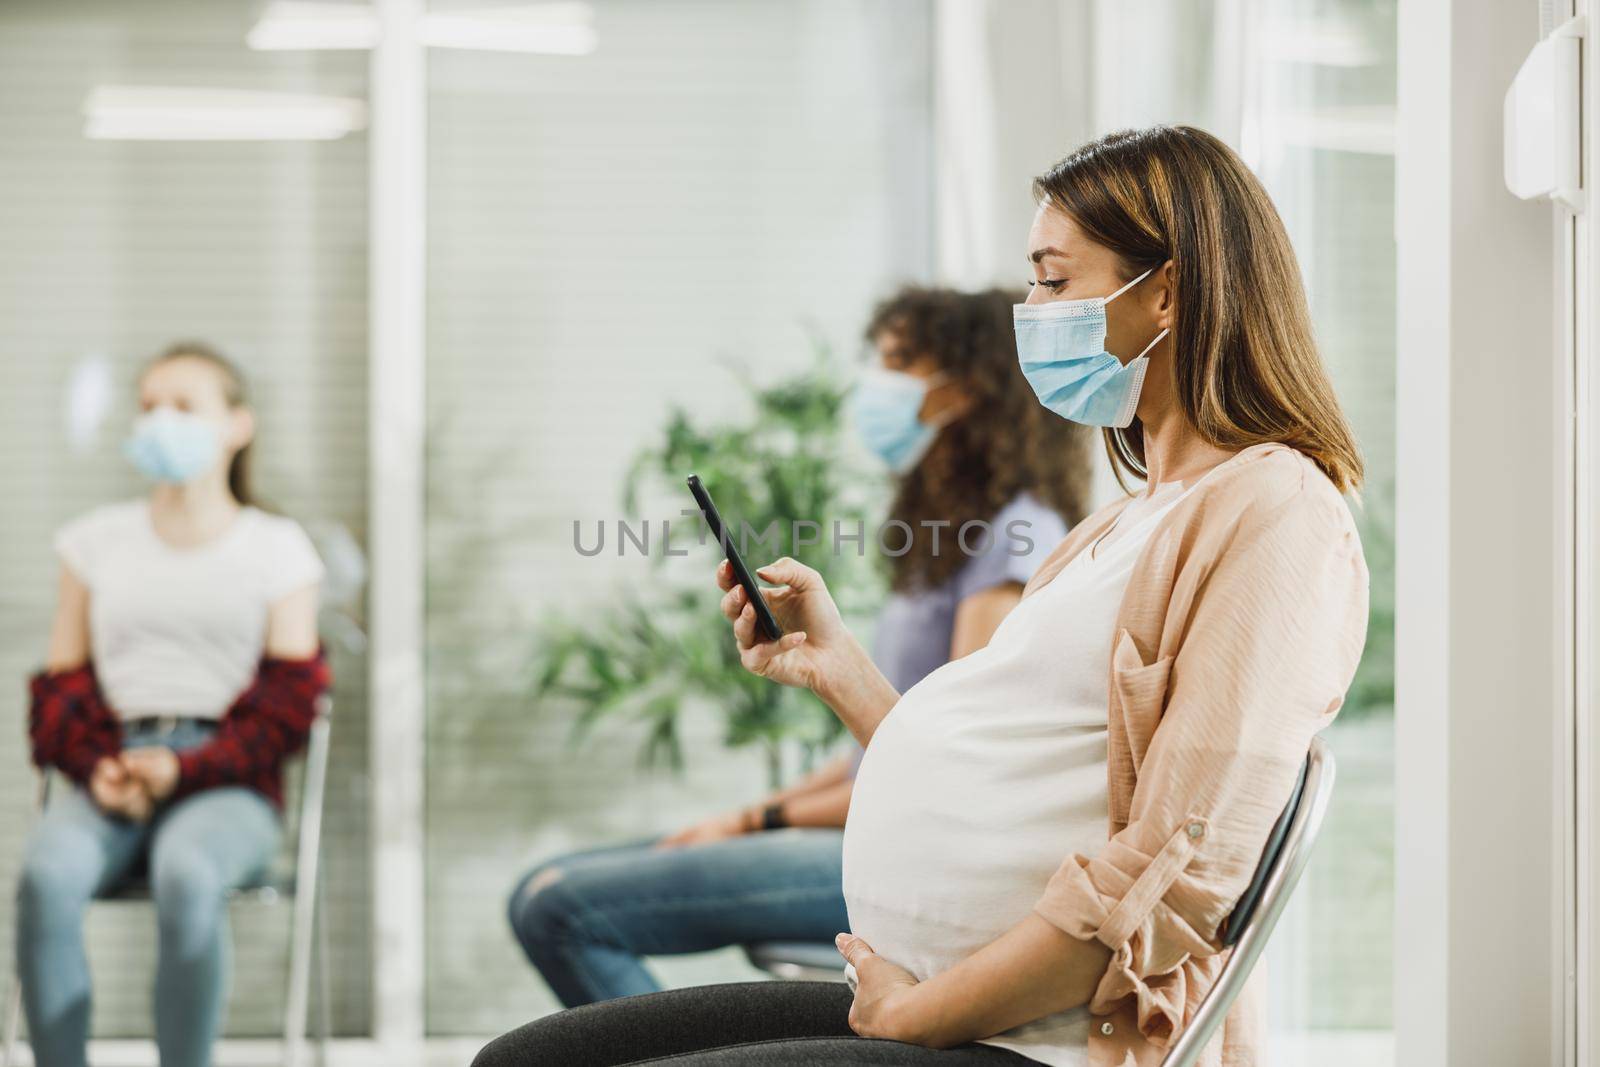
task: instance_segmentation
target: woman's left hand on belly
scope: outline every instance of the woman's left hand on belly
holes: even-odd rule
[[[910,972],[878,956],[863,939],[847,932],[836,936],[836,946],[846,960],[855,968],[857,980],[855,994],[848,1021],[854,1031],[861,1036],[921,1043],[914,1021],[912,997],[919,982]]]

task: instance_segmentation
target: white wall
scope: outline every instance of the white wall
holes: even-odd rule
[[[1537,4],[1501,0],[1419,0],[1401,6],[1398,211],[1399,251],[1398,759],[1396,977],[1397,1063],[1464,1067],[1552,1062],[1551,964],[1553,727],[1557,706],[1552,656],[1557,638],[1557,593],[1551,562],[1562,511],[1549,470],[1558,458],[1555,402],[1558,360],[1552,329],[1553,252],[1549,207],[1515,201],[1503,188],[1500,147],[1502,94],[1538,30]]]

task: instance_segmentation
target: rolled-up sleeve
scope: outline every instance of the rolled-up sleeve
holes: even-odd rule
[[[1113,954],[1089,1007],[1106,1014],[1133,997],[1140,1029],[1148,1039],[1164,1044],[1183,1023],[1187,992],[1183,963],[1220,952],[1219,930],[1252,876],[1269,833],[1290,793],[1312,736],[1335,716],[1360,658],[1366,630],[1368,583],[1366,567],[1348,510],[1333,493],[1298,494],[1258,515],[1244,515],[1207,573],[1193,576],[1187,622],[1166,619],[1166,631],[1186,635],[1164,655],[1143,655],[1124,631],[1114,646],[1110,684],[1136,775],[1126,823],[1095,856],[1071,855],[1052,877],[1034,910],[1074,938],[1101,941]]]

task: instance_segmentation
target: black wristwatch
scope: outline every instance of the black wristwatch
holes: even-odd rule
[[[762,831],[769,831],[788,827],[789,823],[784,816],[782,803],[772,803],[765,806],[762,813],[761,825]]]

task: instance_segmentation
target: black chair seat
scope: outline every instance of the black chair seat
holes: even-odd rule
[[[842,978],[844,961],[833,944],[828,942],[788,941],[759,942],[744,946],[746,954],[754,966],[772,973],[779,973],[787,969],[798,969],[835,972]]]

